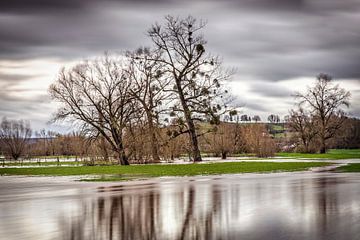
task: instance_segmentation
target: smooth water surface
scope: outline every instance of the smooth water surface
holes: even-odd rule
[[[0,177],[0,239],[13,240],[72,239],[85,240],[98,239],[253,239],[337,239],[360,239],[360,174],[301,172],[303,173],[249,174],[185,178],[165,178],[140,182],[110,183],[85,183],[64,181],[59,178],[40,178]]]

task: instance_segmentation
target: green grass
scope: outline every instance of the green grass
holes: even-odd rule
[[[285,133],[275,133],[274,136],[276,138],[284,138],[285,137]]]
[[[279,131],[283,131],[284,129],[283,125],[279,124],[270,124],[270,125],[272,129],[272,130]]]
[[[59,163],[56,161],[47,162],[43,161],[39,163],[40,162],[25,162],[21,163],[18,161],[16,162],[5,163],[5,166],[46,166],[69,165],[82,165],[83,163],[79,161],[78,162],[74,161],[60,161]],[[0,167],[1,166],[4,164],[0,163]]]
[[[342,166],[336,169],[337,171],[344,172],[360,172],[360,163],[351,163],[353,164],[348,164],[344,166]]]
[[[101,175],[100,177],[84,178],[79,180],[79,181],[84,182],[106,182],[123,181],[129,181],[139,179],[135,176],[131,176],[123,175],[114,174],[116,175]]]
[[[180,176],[208,175],[215,174],[224,174],[247,173],[258,172],[256,173],[283,171],[296,171],[305,170],[311,167],[317,167],[329,165],[329,163],[313,162],[288,162],[284,163],[266,162],[227,162],[223,163],[195,164],[180,164],[158,165],[153,164],[145,165],[117,166],[92,166],[70,167],[48,167],[26,168],[4,168],[0,169],[0,175],[24,175],[59,176],[84,175],[117,175],[129,177],[133,176],[140,177]]]
[[[252,153],[239,153],[235,154],[232,154],[228,156],[235,157],[248,157],[255,158],[256,156],[256,154]],[[261,158],[256,158],[259,159]]]
[[[49,155],[47,156],[31,156],[30,159],[56,159],[56,158],[63,159],[75,158],[77,156],[73,155]]]
[[[290,158],[300,158],[321,159],[343,159],[360,158],[360,149],[332,149],[327,152],[328,153],[322,154],[316,153],[312,154],[306,153],[277,153],[276,156]]]

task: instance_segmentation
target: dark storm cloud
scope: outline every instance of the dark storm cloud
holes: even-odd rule
[[[208,27],[205,31],[210,47],[238,69],[241,74],[249,74],[260,80],[280,80],[304,76],[313,76],[320,72],[328,72],[338,78],[360,78],[360,29],[356,23],[360,21],[358,12],[360,3],[354,0],[249,0],[237,1],[233,0],[217,1],[168,1],[164,0],[150,1],[141,0],[133,1],[128,0],[124,1],[108,0],[103,1],[61,0],[48,1],[44,0],[15,1],[7,0],[0,3],[0,58],[16,59],[42,57],[76,58],[97,55],[106,50],[116,51],[135,48],[140,45],[148,44],[149,40],[145,36],[146,29],[154,22],[166,14],[191,14],[208,20]]]
[[[64,1],[58,0],[50,0],[52,1],[44,0],[4,0],[0,1],[0,12],[29,12],[29,13],[42,11],[70,9],[78,8],[84,6],[86,6],[85,1],[77,0],[73,0],[69,1],[65,0]]]
[[[77,10],[81,9],[83,10],[98,4],[101,3],[105,3],[118,2],[127,3],[131,2],[136,3],[149,3],[149,1],[143,0],[104,0],[100,1],[96,0],[50,0],[52,1],[46,0],[2,0],[0,3],[0,12],[18,12],[35,13],[52,11]],[[165,2],[161,0],[152,1],[150,3]]]

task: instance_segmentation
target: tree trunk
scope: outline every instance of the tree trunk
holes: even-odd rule
[[[128,160],[127,156],[126,156],[124,151],[123,150],[120,154],[119,152],[119,163],[122,165],[130,165]]]
[[[197,162],[202,161],[201,154],[198,145],[198,141],[194,122],[191,116],[191,113],[188,106],[186,101],[184,95],[181,85],[180,79],[176,79],[177,88],[181,103],[184,113],[187,125],[188,125],[189,134],[191,142],[192,147],[191,151],[194,163],[195,162]]]
[[[321,134],[320,139],[321,137],[321,142],[320,153],[323,154],[326,152],[326,146],[325,131],[325,120],[326,119],[322,118],[322,123]]]
[[[118,156],[119,164],[124,165],[130,165],[127,157],[123,146],[122,143],[119,143],[116,151],[117,151]]]
[[[222,152],[221,157],[222,159],[226,159],[227,157],[227,153],[226,152]]]
[[[100,141],[100,142],[102,154],[104,159],[104,161],[108,162],[109,158],[107,149],[104,137],[102,135]]]
[[[201,154],[198,145],[198,141],[196,133],[195,126],[192,120],[188,122],[189,128],[189,132],[191,140],[192,146],[192,153],[193,161],[196,162],[202,161]]]
[[[326,145],[324,137],[323,139],[322,137],[321,142],[320,153],[322,154],[326,153]]]
[[[150,136],[151,138],[151,143],[150,141],[151,146],[152,160],[154,163],[159,163],[160,161],[160,157],[158,152],[158,148],[156,136],[156,132],[155,131],[153,122],[151,114],[147,111],[148,124]]]
[[[151,133],[151,140],[152,138],[151,142],[152,154],[153,162],[156,163],[160,163],[160,159],[158,151],[158,147],[157,146],[155,133]]]
[[[309,144],[304,136],[302,139],[304,147],[304,149],[305,153],[309,153]]]

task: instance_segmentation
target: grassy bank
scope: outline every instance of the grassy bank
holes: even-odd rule
[[[292,162],[288,163],[262,162],[228,162],[224,163],[198,164],[182,164],[160,165],[142,165],[120,166],[91,166],[69,167],[48,167],[26,168],[4,168],[0,169],[0,175],[32,175],[55,176],[88,175],[101,175],[112,174],[120,176],[152,177],[169,176],[189,176],[200,175],[223,174],[248,173],[257,172],[291,171],[305,170],[311,167],[316,167],[329,165],[329,163],[313,162]]]
[[[336,169],[337,171],[344,172],[360,172],[360,163],[352,163],[354,164],[349,164],[345,166],[342,166]]]
[[[360,149],[332,149],[327,152],[328,153],[323,154],[315,153],[316,154],[302,153],[278,153],[275,155],[279,157],[294,158],[299,158],[320,159],[345,159],[360,158]]]
[[[35,161],[33,162],[13,162],[2,164],[4,163],[0,163],[0,166],[15,166],[19,167],[22,166],[53,166],[74,165],[74,166],[83,164],[83,162],[79,161],[59,161],[61,162],[53,161],[44,162],[46,161],[39,162],[35,162]]]

